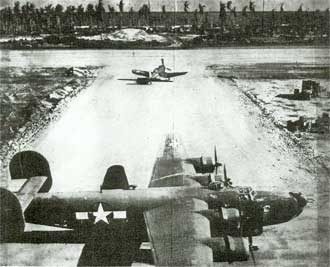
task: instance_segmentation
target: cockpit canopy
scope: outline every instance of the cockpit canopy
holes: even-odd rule
[[[209,189],[215,191],[219,191],[224,188],[223,183],[219,181],[212,181],[214,182],[210,182],[208,186]]]
[[[256,192],[250,187],[232,187],[232,190],[234,190],[238,193],[241,200],[254,200],[256,195]],[[225,189],[224,183],[221,181],[212,181],[214,182],[210,182],[208,186],[209,189],[215,191],[219,191]]]
[[[242,198],[242,200],[254,200],[255,196],[256,196],[256,192],[250,187],[235,187],[235,188],[239,194],[240,198]]]

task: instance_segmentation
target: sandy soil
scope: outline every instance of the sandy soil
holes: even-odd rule
[[[137,41],[150,42],[154,41],[162,43],[167,43],[168,39],[164,37],[157,34],[148,34],[146,31],[138,29],[122,29],[124,30],[119,30],[112,33],[90,36],[81,36],[77,38],[79,39],[92,40],[108,40],[126,42],[133,42]]]

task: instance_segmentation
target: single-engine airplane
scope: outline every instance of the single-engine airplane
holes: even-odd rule
[[[171,78],[183,75],[184,75],[188,72],[166,72],[166,70],[172,70],[164,65],[164,59],[161,59],[161,65],[156,68],[152,71],[151,72],[142,70],[132,69],[132,73],[139,76],[143,76],[135,79],[120,79],[118,80],[130,81],[134,81],[138,84],[150,84],[153,82],[172,82]]]
[[[15,193],[1,187],[0,192],[1,217],[0,226],[2,242],[32,242],[30,236],[24,230],[25,223],[40,224],[90,234],[92,229],[99,226],[103,229],[109,227],[116,231],[115,225],[127,225],[126,229],[135,228],[130,234],[130,240],[134,240],[136,250],[140,250],[142,245],[150,249],[153,263],[158,266],[208,266],[216,262],[247,261],[250,253],[254,261],[253,251],[258,248],[252,244],[252,237],[262,234],[264,227],[289,221],[301,213],[307,202],[299,193],[290,193],[285,196],[265,191],[255,191],[248,187],[233,186],[231,180],[227,175],[226,167],[218,161],[216,149],[214,151],[214,160],[210,157],[182,158],[182,145],[174,135],[167,135],[162,155],[156,159],[148,189],[138,189],[128,183],[124,168],[118,165],[111,166],[107,171],[99,191],[75,192],[49,192],[52,184],[52,178],[47,160],[37,152],[29,151],[18,152],[12,159],[8,168],[12,179],[27,179],[19,191]],[[224,170],[219,174],[220,166]]]

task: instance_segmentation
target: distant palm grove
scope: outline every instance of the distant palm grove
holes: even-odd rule
[[[178,12],[168,12],[166,6],[162,6],[162,12],[152,12],[149,5],[143,4],[138,10],[134,10],[124,11],[124,0],[119,0],[117,6],[106,5],[100,0],[96,5],[91,4],[75,6],[49,5],[37,8],[33,3],[28,2],[22,5],[19,1],[15,2],[13,7],[6,7],[0,10],[0,35],[28,35],[51,34],[92,34],[111,31],[117,29],[131,27],[136,28],[143,27],[151,31],[160,32],[172,32],[208,34],[210,32],[225,36],[225,34],[251,36],[255,35],[270,36],[278,33],[302,37],[309,35],[328,37],[329,31],[329,9],[323,10],[304,11],[302,5],[297,7],[297,11],[286,11],[283,3],[278,10],[263,12],[260,7],[256,8],[255,3],[250,1],[242,10],[238,11],[231,1],[224,3],[220,2],[218,11],[207,12],[205,5],[199,4],[199,8],[195,10],[190,10],[189,1],[185,1]]]

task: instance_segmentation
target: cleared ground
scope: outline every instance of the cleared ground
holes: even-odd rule
[[[45,61],[45,51],[37,51],[25,54],[21,52],[11,52],[8,56],[11,60],[9,64],[35,64],[55,66],[60,65],[105,65],[94,84],[71,102],[70,106],[58,121],[49,126],[34,143],[27,146],[40,152],[48,158],[53,173],[54,185],[52,191],[98,190],[106,170],[112,164],[124,164],[130,182],[145,187],[148,183],[155,158],[160,151],[166,134],[173,131],[179,134],[184,143],[188,156],[212,155],[213,146],[217,145],[220,160],[226,163],[228,174],[236,185],[249,185],[256,188],[286,192],[290,191],[301,192],[312,200],[302,216],[287,224],[265,230],[264,236],[255,239],[255,243],[260,246],[260,251],[254,254],[261,265],[277,266],[317,265],[319,251],[329,249],[320,241],[320,236],[328,234],[322,227],[329,221],[325,210],[317,209],[319,180],[324,181],[323,187],[328,186],[325,172],[320,176],[315,164],[306,159],[305,152],[298,149],[285,134],[273,126],[272,122],[264,118],[262,113],[231,81],[221,81],[205,68],[212,64],[235,64],[275,62],[300,62],[309,63],[315,60],[328,60],[327,50],[299,49],[239,49],[176,51],[53,51]],[[178,78],[172,83],[162,83],[149,86],[130,85],[116,79],[132,77],[130,68],[151,69],[160,63],[160,57],[164,57],[166,64],[175,71],[188,71],[187,75]],[[70,256],[64,260],[64,254],[51,251],[53,245],[41,245],[33,250],[34,257],[30,257],[32,265],[59,261],[71,264],[78,261],[81,251],[81,245],[69,245]],[[18,264],[20,258],[26,262],[26,255],[18,253],[15,257],[8,257],[10,264]],[[12,245],[11,253],[17,248],[31,250],[27,245]],[[33,259],[46,256],[48,261],[41,263]],[[324,215],[325,221],[320,225],[320,219]],[[325,200],[325,208],[330,203]],[[60,249],[57,244],[54,249]]]

